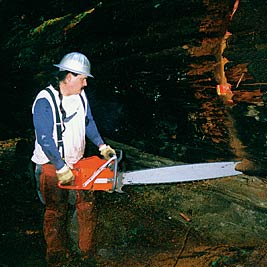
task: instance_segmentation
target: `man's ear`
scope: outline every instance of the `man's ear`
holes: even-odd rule
[[[66,81],[70,81],[72,79],[73,75],[69,72],[66,76],[65,80],[66,78]]]

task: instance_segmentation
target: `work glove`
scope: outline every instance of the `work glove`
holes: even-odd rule
[[[112,149],[109,145],[103,144],[105,145],[102,145],[99,149],[101,155],[107,160],[109,160],[112,156],[116,155],[116,153],[114,149]]]
[[[56,171],[56,173],[58,180],[61,185],[68,184],[72,184],[72,181],[73,183],[75,177],[74,176],[70,168],[66,165],[64,165],[64,167],[59,170]]]

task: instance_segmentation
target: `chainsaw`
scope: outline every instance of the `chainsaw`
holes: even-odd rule
[[[121,193],[123,192],[122,187],[126,185],[138,185],[159,184],[163,184],[195,181],[219,178],[238,175],[243,173],[235,170],[235,167],[238,162],[216,162],[206,163],[186,164],[171,166],[145,169],[141,170],[122,172],[118,172],[118,164],[122,158],[122,151],[119,151],[119,155],[113,155],[108,161],[97,156],[93,156],[82,159],[75,164],[74,165],[72,171],[75,177],[74,183],[71,185],[65,185],[57,184],[61,189],[78,190],[105,191],[111,193],[115,191]]]

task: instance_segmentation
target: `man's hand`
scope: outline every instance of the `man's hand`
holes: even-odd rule
[[[59,170],[56,171],[57,176],[58,180],[61,185],[68,184],[74,181],[74,177],[75,178],[70,168],[66,165],[64,165],[64,167]]]
[[[109,145],[103,144],[105,145],[102,145],[99,149],[101,155],[107,160],[108,160],[114,155],[116,155],[116,153],[114,149],[112,149]]]

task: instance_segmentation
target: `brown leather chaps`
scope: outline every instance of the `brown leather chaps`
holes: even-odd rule
[[[52,164],[44,164],[42,167],[42,171],[40,177],[40,188],[46,207],[44,217],[44,223],[43,227],[44,235],[47,247],[47,257],[56,253],[67,253],[68,235],[67,229],[68,221],[67,223],[68,215],[68,198],[69,192],[68,190],[60,189],[57,185],[57,181],[56,170]],[[78,245],[82,254],[86,255],[92,248],[92,244],[93,232],[95,227],[94,214],[93,215],[94,205],[93,192],[78,190],[76,192],[76,208],[78,223]]]

